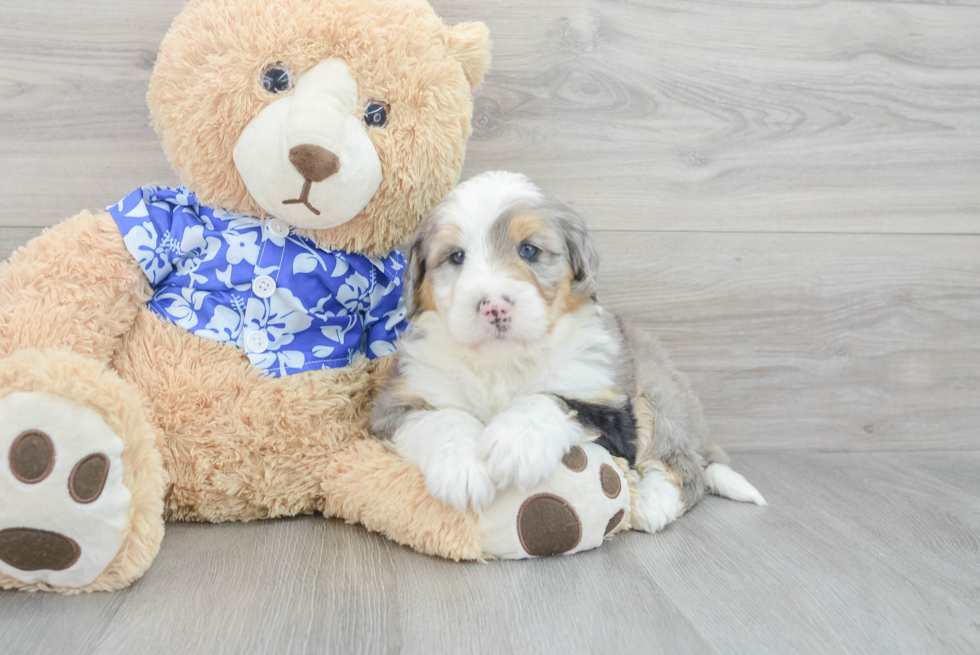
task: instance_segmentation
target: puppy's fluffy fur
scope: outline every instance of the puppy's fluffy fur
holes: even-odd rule
[[[595,440],[630,463],[639,477],[633,526],[646,531],[657,531],[699,501],[706,489],[733,499],[766,504],[759,492],[726,464],[723,451],[706,445],[707,430],[702,408],[686,377],[674,368],[658,343],[598,306],[596,298],[598,255],[581,218],[571,209],[548,198],[523,175],[491,171],[457,186],[423,221],[410,252],[405,288],[411,328],[398,343],[398,362],[372,409],[373,431],[423,470],[431,494],[458,508],[487,506],[497,490],[513,484],[525,489],[551,476],[565,453],[580,441]]]

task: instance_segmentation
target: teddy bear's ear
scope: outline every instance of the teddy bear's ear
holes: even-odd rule
[[[481,22],[467,22],[449,27],[444,38],[450,53],[461,63],[466,77],[474,91],[481,85],[485,74],[489,68],[491,59],[490,50],[491,44],[488,27]]]

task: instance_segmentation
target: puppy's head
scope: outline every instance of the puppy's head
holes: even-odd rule
[[[598,256],[581,217],[568,207],[545,197],[527,177],[515,173],[489,172],[472,178],[456,188],[423,220],[410,252],[405,287],[410,319],[426,311],[438,312],[454,341],[471,346],[490,344],[532,345],[549,334],[559,318],[595,299]]]

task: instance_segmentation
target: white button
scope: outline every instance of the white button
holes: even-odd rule
[[[246,339],[246,345],[249,352],[256,353],[261,353],[266,351],[268,347],[269,341],[267,334],[262,330],[256,330],[249,334]]]
[[[255,295],[262,299],[270,298],[274,293],[277,287],[276,282],[270,276],[264,275],[260,275],[253,280],[252,289]]]
[[[283,238],[289,235],[290,231],[289,226],[280,220],[272,217],[268,222],[268,229],[273,235],[279,238]]]

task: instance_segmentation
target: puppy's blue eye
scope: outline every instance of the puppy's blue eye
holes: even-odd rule
[[[292,79],[289,70],[281,63],[277,62],[266,67],[262,79],[262,86],[266,92],[275,95],[290,90],[293,85]]]
[[[449,260],[453,265],[458,266],[462,265],[464,261],[465,257],[465,251],[456,251],[450,255]]]
[[[540,249],[533,245],[526,243],[520,246],[519,253],[520,257],[526,260],[530,261],[535,259],[539,253]]]
[[[364,119],[368,127],[383,127],[387,122],[389,108],[385,102],[374,100],[368,102],[364,115]]]

